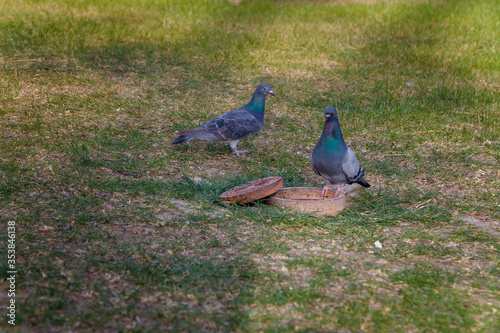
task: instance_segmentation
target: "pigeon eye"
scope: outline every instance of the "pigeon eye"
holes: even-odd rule
[[[264,86],[263,89],[265,92],[267,90]]]

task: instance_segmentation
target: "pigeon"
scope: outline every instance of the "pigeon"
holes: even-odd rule
[[[357,183],[364,187],[368,187],[372,186],[363,178],[365,172],[358,162],[354,153],[344,142],[336,109],[328,106],[325,110],[325,122],[322,134],[313,151],[311,156],[311,160],[314,172],[327,180],[327,184],[323,187],[321,193],[322,197],[326,197],[329,190],[336,184],[340,185],[334,195],[334,198],[338,196],[341,191],[344,184],[348,184]]]
[[[239,156],[247,152],[236,148],[239,141],[257,133],[262,129],[264,121],[265,101],[267,95],[276,96],[268,84],[263,83],[257,87],[249,103],[238,109],[233,110],[212,119],[208,121],[204,124],[194,129],[175,131],[179,136],[171,142],[174,145],[183,143],[194,139],[222,141],[229,144],[233,153]]]

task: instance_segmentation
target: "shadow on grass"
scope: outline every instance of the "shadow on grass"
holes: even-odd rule
[[[100,72],[114,72],[119,75],[129,72],[156,80],[163,76],[173,76],[184,82],[176,86],[176,90],[184,91],[206,87],[207,83],[218,85],[231,81],[233,71],[252,70],[261,78],[271,78],[261,70],[267,65],[256,63],[250,53],[268,47],[276,50],[275,44],[288,43],[299,47],[304,35],[293,39],[288,36],[283,37],[273,31],[276,25],[289,23],[289,15],[303,14],[302,22],[299,15],[297,23],[310,24],[315,15],[322,22],[338,21],[348,23],[346,17],[367,15],[366,21],[354,41],[354,48],[345,47],[340,52],[340,59],[345,65],[345,69],[330,71],[332,75],[343,72],[348,81],[357,81],[369,87],[353,87],[363,92],[360,97],[353,93],[346,94],[333,85],[330,92],[310,94],[303,99],[285,98],[288,102],[299,107],[322,108],[333,103],[343,109],[353,110],[358,115],[381,121],[389,115],[417,117],[422,114],[460,109],[465,106],[493,105],[498,100],[492,92],[464,82],[473,78],[476,67],[446,58],[446,30],[461,23],[451,23],[456,15],[465,15],[464,11],[486,5],[482,2],[461,0],[432,3],[404,3],[396,5],[376,4],[371,7],[361,4],[274,3],[265,1],[243,2],[236,6],[221,2],[201,3],[197,2],[165,4],[155,3],[140,17],[126,8],[127,1],[113,5],[103,5],[81,8],[85,14],[80,16],[68,15],[73,6],[62,6],[52,14],[46,8],[36,14],[30,13],[31,21],[16,17],[5,19],[0,27],[5,38],[3,47],[6,56],[15,57],[20,54],[32,57],[41,57],[43,61],[28,63],[24,67],[29,71],[68,71],[79,66]],[[312,58],[325,54],[338,62],[338,55],[334,52],[335,42],[325,34],[311,37],[315,44],[310,47]],[[489,128],[498,124],[490,111],[484,110],[480,124]],[[315,79],[305,79],[302,84],[308,87],[316,83]],[[414,87],[401,88],[407,81],[416,81]],[[122,10],[123,16],[108,14],[113,11]],[[492,139],[493,132],[488,131],[487,138]],[[189,72],[179,73],[178,66]],[[276,78],[282,86],[288,83]],[[483,51],[478,57],[488,58]],[[362,9],[359,14],[354,14],[355,9]],[[152,6],[157,6],[157,10],[151,11]],[[328,69],[321,80],[328,76]],[[55,15],[59,12],[67,15]]]
[[[62,4],[52,11],[47,7],[40,11],[26,7],[27,16],[5,16],[0,22],[2,56],[14,60],[3,64],[3,70],[9,73],[16,68],[21,75],[64,73],[72,74],[84,70],[115,75],[134,74],[141,79],[159,80],[163,76],[174,76],[181,83],[175,88],[183,93],[191,89],[205,90],[207,86],[232,82],[234,72],[246,74],[251,72],[260,79],[269,76],[262,71],[266,64],[256,63],[251,51],[264,48],[271,42],[291,42],[295,39],[312,39],[318,45],[298,42],[293,51],[299,51],[309,46],[313,58],[323,52],[329,57],[347,63],[347,69],[318,70],[318,76],[279,82],[294,93],[310,88],[329,75],[342,73],[355,89],[347,93],[337,90],[334,83],[327,82],[330,90],[320,94],[313,89],[305,96],[285,96],[287,102],[301,110],[311,108],[320,110],[335,100],[341,108],[353,110],[356,116],[365,115],[367,121],[404,122],[424,114],[444,113],[464,106],[494,105],[499,100],[488,90],[475,87],[466,82],[474,75],[474,68],[462,66],[439,55],[445,42],[433,33],[461,7],[473,6],[473,1],[404,4],[398,12],[389,11],[387,22],[379,22],[368,16],[377,14],[369,8],[364,14],[368,22],[362,26],[353,51],[346,49],[336,59],[334,40],[325,35],[298,36],[288,39],[273,31],[274,23],[312,23],[316,14],[323,21],[342,18],[341,4],[307,4],[248,1],[236,6],[219,2],[179,2],[171,6],[156,2],[159,8],[138,14],[127,8],[133,1],[121,1],[117,6],[102,2],[98,5],[75,4],[84,14],[72,11],[73,5]],[[78,174],[54,173],[59,179],[39,185],[26,178],[2,182],[1,193],[7,200],[21,190],[26,192],[25,208],[31,208],[23,223],[30,227],[46,221],[68,222],[74,220],[83,228],[94,223],[151,221],[153,213],[141,212],[159,203],[150,198],[154,195],[198,200],[207,203],[216,203],[219,194],[234,186],[269,174],[270,164],[277,163],[287,186],[300,185],[304,177],[284,158],[264,157],[265,162],[249,174],[211,184],[195,183],[188,177],[181,182],[155,180],[144,175],[145,158],[138,154],[126,157],[125,153],[146,148],[152,137],[139,131],[132,122],[132,128],[124,126],[117,132],[105,127],[95,139],[72,141],[61,143]],[[133,305],[142,302],[139,287],[151,291],[180,293],[175,307],[178,330],[193,328],[184,323],[200,314],[200,304],[211,294],[227,313],[216,312],[200,321],[208,320],[218,328],[237,329],[248,320],[239,307],[246,302],[254,286],[255,269],[244,254],[234,260],[217,257],[178,257],[142,263],[134,259],[117,259],[102,253],[93,257],[89,270],[105,265],[115,273],[123,275],[133,287],[130,294],[121,294],[122,303],[115,304],[116,292],[104,282],[96,283],[98,294],[94,307],[106,315],[99,318],[112,321],[116,316],[129,317],[141,316],[147,305]],[[25,301],[23,308],[32,325],[66,325],[68,317],[92,325],[99,315],[93,308],[75,310],[68,297],[74,290],[79,295],[85,291],[75,280],[80,279],[79,259],[66,249],[60,256],[31,259],[41,269],[26,270],[25,281],[43,281],[44,285],[35,292],[38,303]],[[393,226],[400,220],[429,224],[448,223],[450,213],[432,205],[417,211],[404,205],[416,198],[401,198],[391,192],[375,192],[362,195],[357,207],[332,221],[355,227]],[[57,235],[53,237],[21,230],[19,235],[39,244],[40,253],[55,246],[63,246],[73,242],[79,246],[97,241],[85,235]],[[270,226],[281,223],[290,228],[329,222],[310,218],[292,222],[285,213],[271,210],[263,213],[243,212],[239,216]],[[395,94],[413,72],[425,83],[416,82],[415,93],[402,98]],[[99,168],[136,173],[142,179],[102,177],[92,172]],[[32,207],[37,198],[29,200],[28,193],[37,185],[47,187],[43,199],[45,214]],[[493,130],[499,122],[484,110],[483,120],[472,120],[489,128],[480,138],[493,138]],[[81,181],[79,199],[64,198],[63,192],[70,181]],[[257,244],[250,250],[263,253],[283,251],[280,243]],[[7,163],[1,166],[9,176],[30,172]],[[112,194],[116,194],[117,212],[104,216]],[[130,256],[138,255],[121,242],[115,246]],[[145,198],[151,201],[131,209],[132,200]],[[35,121],[21,130],[39,130],[41,125]],[[175,94],[170,88],[157,88],[160,94]],[[366,5],[347,4],[352,12]],[[468,117],[449,114],[453,119],[468,121]],[[66,271],[54,264],[55,260],[65,262]],[[55,274],[50,282],[43,280],[48,272]],[[307,15],[306,20],[294,12],[297,8]],[[158,305],[159,321],[166,317]],[[414,281],[403,275],[395,281]],[[279,59],[285,64],[292,51]],[[109,237],[100,235],[96,238],[107,241]],[[66,275],[68,270],[75,270],[75,275]],[[36,61],[19,62],[25,57]],[[229,300],[226,291],[237,298]],[[381,171],[387,166],[375,165]],[[384,9],[384,4],[379,4],[375,8]],[[178,22],[175,15],[184,15]],[[366,211],[373,212],[367,219]]]
[[[38,71],[71,71],[82,66],[91,70],[111,72],[117,74],[132,72],[144,77],[166,75],[175,67],[182,67],[189,70],[192,74],[182,78],[189,79],[177,88],[183,90],[206,84],[207,80],[224,81],[253,47],[257,49],[263,40],[261,33],[270,27],[279,10],[274,4],[265,2],[247,3],[243,6],[234,6],[228,3],[214,2],[179,1],[172,4],[154,3],[159,8],[145,10],[143,16],[139,16],[125,7],[127,1],[117,4],[96,4],[83,8],[79,4],[57,6],[54,10],[50,10],[42,4],[38,12],[32,12],[29,6],[20,11],[22,14],[7,17],[0,21],[0,28],[2,35],[4,55],[13,59],[26,57],[37,58],[42,61],[27,61],[22,67],[29,72]],[[79,16],[72,14],[75,7],[82,11]],[[121,15],[109,14],[117,9],[122,10]],[[14,60],[3,65],[16,64]]]
[[[30,243],[33,250],[38,249],[48,261],[43,261],[36,255],[33,262],[27,263],[18,276],[18,285],[36,285],[36,292],[30,296],[37,299],[35,307],[31,298],[20,298],[18,307],[24,310],[19,313],[17,323],[22,327],[76,327],[82,329],[98,326],[106,329],[152,331],[156,328],[172,331],[194,330],[201,331],[209,327],[218,331],[231,331],[245,326],[248,319],[243,307],[252,299],[252,288],[257,272],[253,264],[247,259],[241,256],[221,259],[219,255],[198,257],[180,253],[165,255],[163,251],[151,251],[151,244],[147,239],[137,238],[118,241],[117,236],[102,228],[76,230],[71,232],[74,239],[64,237],[63,243],[55,242],[49,250],[34,237]],[[90,255],[81,261],[74,257],[67,257],[68,248],[88,251]],[[94,245],[90,247],[77,241],[85,238]],[[7,269],[3,264],[0,268],[4,273]],[[54,235],[47,235],[45,239],[51,239]],[[76,322],[67,318],[74,318]]]

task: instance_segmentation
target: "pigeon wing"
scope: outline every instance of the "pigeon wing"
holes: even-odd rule
[[[317,164],[317,160],[316,160],[314,152],[313,153],[311,157],[311,159],[313,170],[317,175],[322,176],[323,176],[319,169],[318,168]]]
[[[218,137],[220,141],[229,141],[240,140],[258,132],[261,128],[261,126],[256,118],[246,111],[236,111],[235,111],[224,114],[209,121],[203,125],[203,128],[214,136]]]
[[[320,172],[317,168],[315,164],[314,163],[312,164],[313,170],[317,175],[322,176],[322,174]]]
[[[349,184],[354,183],[363,178],[364,174],[364,170],[360,165],[353,151],[349,148],[348,148],[342,164],[342,170]]]

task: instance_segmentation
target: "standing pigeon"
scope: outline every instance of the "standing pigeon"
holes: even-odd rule
[[[237,146],[239,141],[259,132],[263,128],[266,95],[270,94],[276,96],[268,84],[263,83],[258,86],[255,91],[250,102],[241,108],[233,110],[214,118],[197,128],[189,130],[182,130],[174,132],[180,136],[173,140],[171,144],[180,144],[194,139],[222,141],[229,144],[234,154],[238,155],[243,154],[248,151],[238,151]]]
[[[325,122],[322,134],[311,155],[311,160],[314,172],[329,181],[323,188],[321,192],[322,197],[326,197],[328,191],[335,184],[341,184],[333,196],[337,197],[341,191],[342,185],[347,184],[357,183],[365,187],[370,187],[370,184],[363,179],[364,171],[358,162],[354,153],[344,142],[337,114],[337,109],[328,106],[325,110]]]

